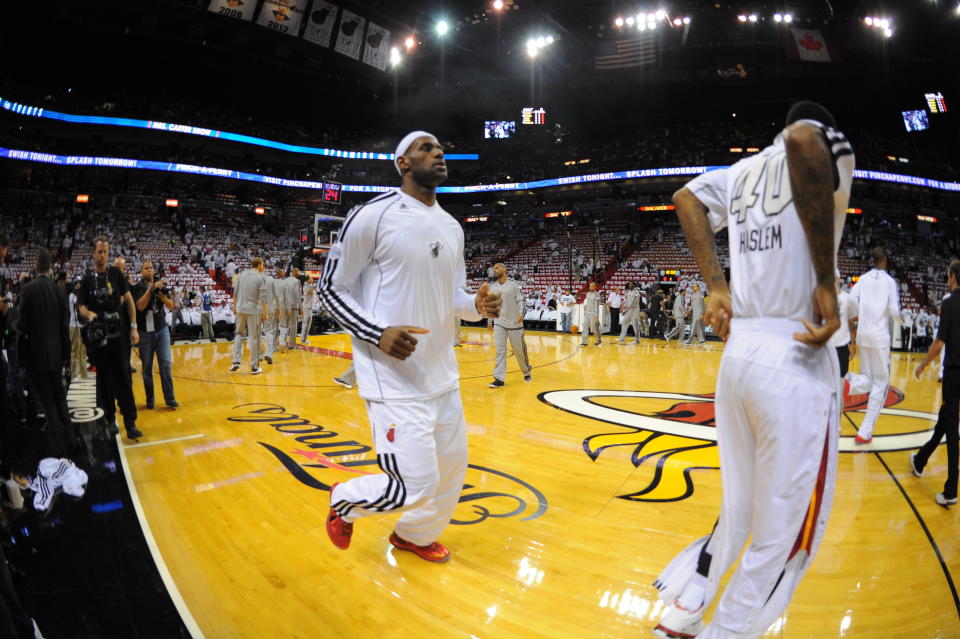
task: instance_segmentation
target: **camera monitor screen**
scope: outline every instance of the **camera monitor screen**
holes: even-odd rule
[[[516,121],[485,121],[484,126],[484,139],[504,139],[509,138],[516,133]]]
[[[903,111],[902,115],[905,127],[908,132],[922,131],[929,129],[929,121],[926,111],[922,110],[914,110],[910,111]]]

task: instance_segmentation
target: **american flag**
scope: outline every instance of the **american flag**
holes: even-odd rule
[[[655,35],[644,35],[639,37],[627,40],[604,41],[597,44],[595,51],[595,69],[618,69],[636,67],[652,64],[656,61],[656,48]]]

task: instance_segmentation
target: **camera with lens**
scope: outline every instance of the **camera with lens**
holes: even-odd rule
[[[81,334],[86,347],[89,352],[95,352],[107,344],[109,340],[119,337],[121,333],[121,325],[119,313],[115,312],[102,312],[92,321],[81,328]]]
[[[159,293],[167,297],[171,297],[172,292],[169,286],[162,280],[158,280],[163,286],[154,289]]]

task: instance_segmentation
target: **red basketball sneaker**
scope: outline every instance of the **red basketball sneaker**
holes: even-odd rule
[[[442,544],[438,542],[434,542],[426,546],[419,546],[403,539],[394,532],[389,538],[390,543],[398,549],[405,550],[413,552],[425,560],[438,563],[442,563],[448,561],[451,555],[449,550]]]
[[[345,521],[340,517],[338,513],[331,508],[326,523],[326,530],[330,539],[335,546],[344,550],[349,547],[353,530],[353,524]],[[332,484],[330,491],[331,502],[333,491],[339,482]]]

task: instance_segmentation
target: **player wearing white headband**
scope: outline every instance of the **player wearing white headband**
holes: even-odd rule
[[[449,522],[459,498],[467,466],[466,424],[460,395],[458,367],[450,341],[457,315],[470,321],[499,316],[500,296],[483,285],[475,296],[465,292],[464,236],[460,224],[436,203],[436,187],[448,178],[443,149],[434,135],[419,130],[406,135],[397,147],[394,163],[404,183],[351,210],[331,251],[317,292],[328,311],[351,335],[359,394],[366,402],[381,474],[363,476],[331,485],[327,533],[338,548],[348,548],[356,519],[381,512],[403,512],[389,540],[397,548],[411,551],[428,561],[444,562],[451,552],[437,540]]]

